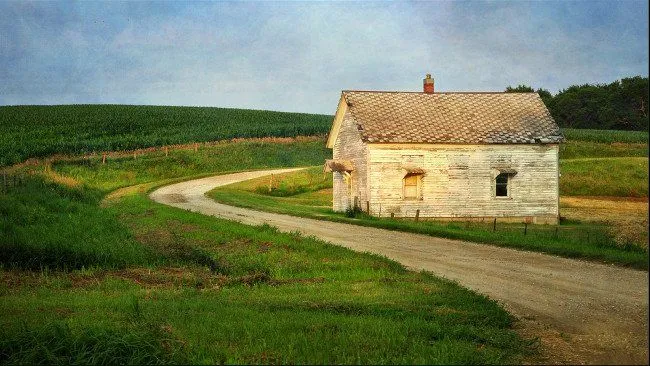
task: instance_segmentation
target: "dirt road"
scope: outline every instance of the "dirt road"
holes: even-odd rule
[[[215,187],[270,174],[288,172],[297,169],[283,169],[239,173],[193,180],[163,187],[151,193],[150,197],[158,202],[181,208],[251,224],[267,223],[284,231],[299,231],[354,250],[372,252],[384,255],[414,269],[423,269],[452,280],[495,299],[520,320],[516,326],[523,335],[540,337],[544,358],[536,362],[582,364],[625,363],[648,364],[648,272],[510,249],[427,236],[256,211],[219,204],[203,195]]]

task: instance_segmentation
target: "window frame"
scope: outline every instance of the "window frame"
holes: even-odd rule
[[[511,175],[513,174],[499,172],[494,179],[494,183],[495,183],[493,192],[496,199],[507,199],[511,198]],[[499,187],[501,186],[505,186],[505,195],[499,195]],[[506,178],[505,183],[499,183],[498,181],[500,176],[504,176]]]
[[[421,200],[423,199],[422,192],[422,179],[424,174],[420,173],[407,173],[402,179],[402,200],[412,201]],[[415,177],[415,196],[407,196],[406,193],[407,186],[406,181],[407,183],[407,178],[411,177]],[[413,185],[408,185],[411,186]]]

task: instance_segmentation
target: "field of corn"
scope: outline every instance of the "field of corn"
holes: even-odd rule
[[[0,167],[18,163],[30,158],[40,158],[56,154],[83,154],[140,149],[149,147],[254,137],[289,137],[303,135],[323,135],[328,133],[333,116],[297,113],[206,107],[137,106],[131,105],[60,105],[56,106],[0,106]],[[569,141],[608,143],[647,144],[649,132],[562,129]],[[626,157],[628,152],[620,152]]]
[[[314,135],[327,133],[333,117],[326,115],[205,107],[136,106],[124,105],[61,105],[57,106],[1,106],[0,112],[0,166],[11,165],[33,157],[43,157],[55,154],[80,154],[143,148],[147,147],[252,137],[285,137],[303,135]]]

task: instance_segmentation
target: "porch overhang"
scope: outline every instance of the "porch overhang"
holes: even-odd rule
[[[354,171],[354,165],[351,160],[333,159],[327,159],[322,170],[326,173],[331,172],[338,172],[342,173],[346,172],[348,173]]]

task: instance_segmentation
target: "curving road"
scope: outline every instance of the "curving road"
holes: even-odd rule
[[[254,225],[266,223],[285,231],[298,231],[358,251],[366,251],[384,255],[413,269],[428,271],[455,281],[469,288],[495,299],[520,320],[515,325],[519,332],[530,337],[539,336],[544,350],[543,363],[596,364],[648,364],[648,272],[486,245],[413,234],[257,211],[220,204],[205,196],[206,192],[216,187],[271,174],[280,174],[301,168],[245,172],[204,178],[174,184],[160,188],[150,194],[150,199],[167,205]]]

